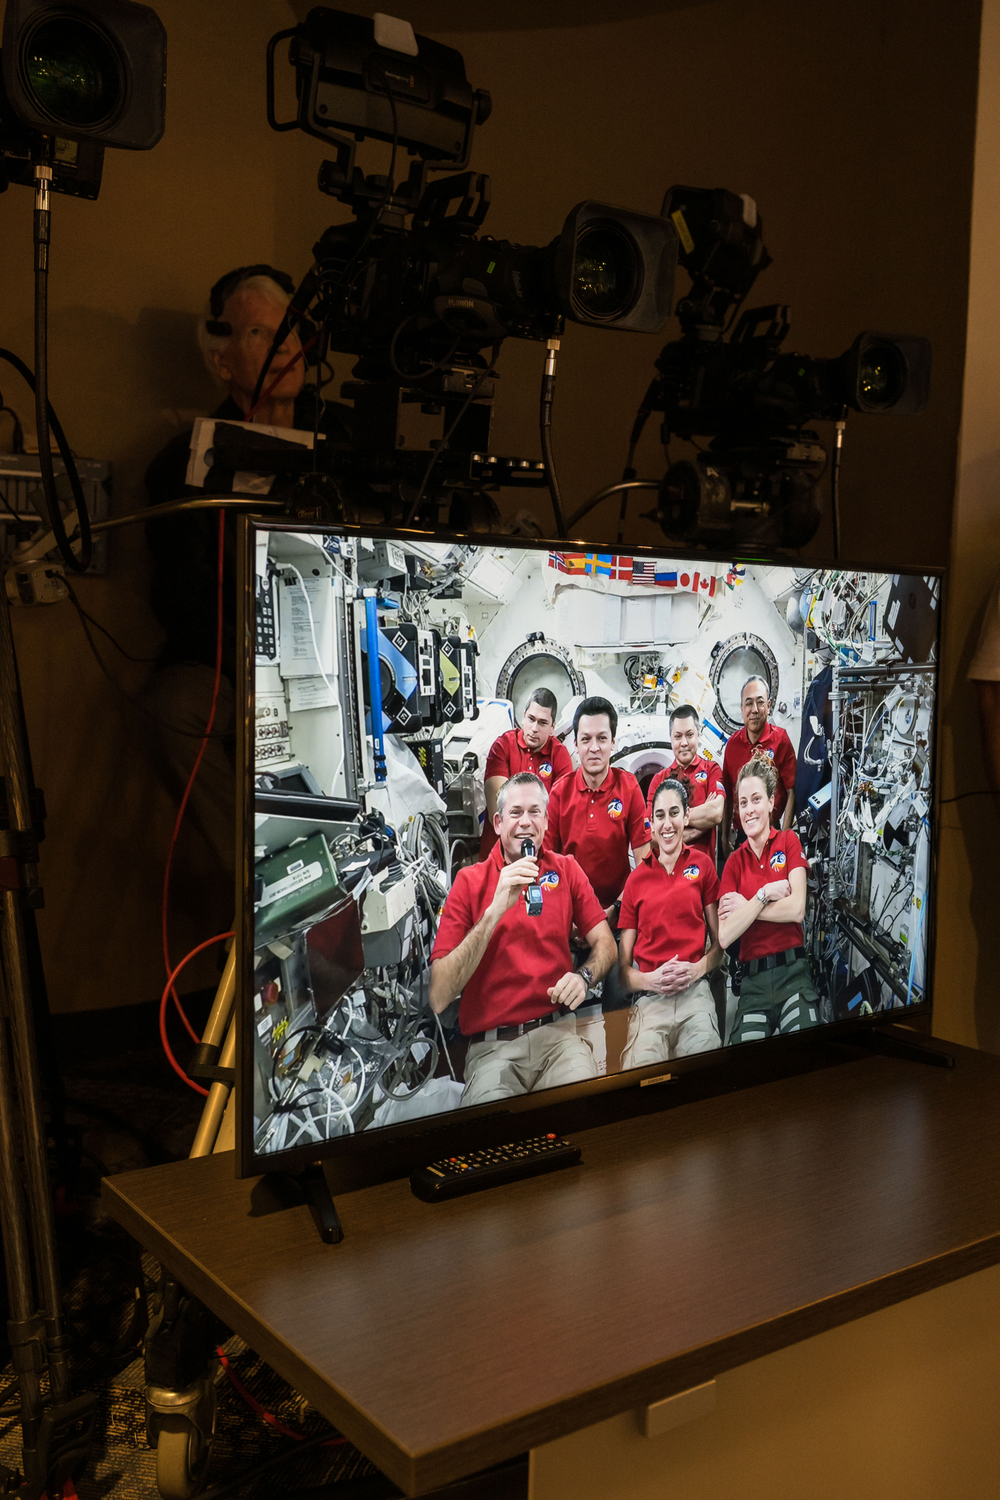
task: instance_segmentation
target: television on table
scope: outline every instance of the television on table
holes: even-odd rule
[[[524,1138],[558,1128],[567,1108],[626,1090],[818,1033],[830,1036],[929,1013],[933,949],[933,795],[942,578],[839,563],[609,551],[514,537],[435,539],[417,533],[243,522],[242,906],[238,918],[238,1171],[245,1175],[331,1163],[344,1183],[402,1171],[476,1143]],[[531,873],[468,966],[459,949],[517,862]],[[617,958],[602,977],[587,963],[605,921]],[[744,933],[723,950],[717,936],[735,923]]]

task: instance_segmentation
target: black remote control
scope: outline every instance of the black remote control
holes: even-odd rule
[[[484,1149],[440,1160],[411,1172],[410,1187],[415,1196],[427,1202],[435,1202],[459,1196],[498,1184],[574,1165],[580,1161],[582,1153],[580,1148],[554,1134]]]

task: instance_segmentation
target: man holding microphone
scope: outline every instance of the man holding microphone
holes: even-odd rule
[[[616,948],[601,905],[575,858],[550,852],[546,844],[548,792],[537,776],[520,772],[500,787],[494,821],[497,842],[483,861],[459,871],[445,904],[431,957],[430,1004],[438,1015],[460,994],[459,1027],[469,1042],[462,1104],[471,1105],[595,1078],[599,1074],[590,1044],[577,1035],[573,1014],[616,961]],[[588,947],[584,962],[575,971],[570,956],[570,931],[575,926]]]

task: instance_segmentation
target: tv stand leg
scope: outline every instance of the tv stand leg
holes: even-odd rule
[[[955,1060],[953,1055],[931,1049],[919,1042],[901,1037],[897,1032],[882,1031],[874,1027],[859,1032],[856,1036],[851,1038],[852,1042],[869,1050],[900,1059],[945,1068],[954,1068]]]
[[[338,1244],[344,1239],[344,1233],[327,1180],[321,1165],[315,1164],[292,1176],[300,1187],[304,1197],[312,1212],[321,1240],[327,1244]]]

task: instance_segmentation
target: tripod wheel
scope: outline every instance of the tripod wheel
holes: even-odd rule
[[[206,1435],[184,1417],[166,1417],[160,1421],[157,1445],[156,1481],[161,1500],[191,1500],[203,1486],[212,1448],[212,1435]]]

